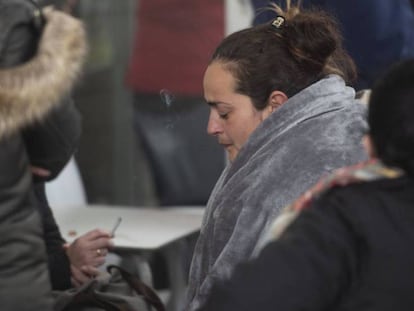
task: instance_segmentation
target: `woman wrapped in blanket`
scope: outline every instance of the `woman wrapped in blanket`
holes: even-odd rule
[[[215,281],[229,277],[237,262],[249,259],[256,254],[258,247],[273,218],[277,216],[283,207],[290,203],[319,179],[323,175],[337,168],[356,163],[368,158],[362,147],[361,138],[366,128],[364,117],[366,109],[355,98],[354,90],[346,85],[355,77],[354,64],[342,48],[341,37],[334,21],[328,14],[317,11],[301,11],[296,7],[288,5],[286,11],[276,7],[278,17],[272,22],[237,32],[224,39],[214,53],[204,76],[204,95],[210,109],[208,133],[214,135],[227,152],[229,162],[218,181],[210,197],[192,262],[189,281],[188,310],[194,310],[201,306]]]
[[[393,310],[414,310],[414,252],[412,246],[414,236],[414,59],[395,65],[374,87],[370,98],[368,120],[370,131],[365,143],[373,160],[350,168],[345,168],[322,180],[298,199],[275,221],[271,231],[272,241],[268,243],[256,259],[236,268],[230,280],[218,284],[214,287],[206,305],[199,310],[278,310],[282,311],[307,310],[374,310],[378,311]]]

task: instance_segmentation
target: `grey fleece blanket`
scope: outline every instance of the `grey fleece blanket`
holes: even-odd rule
[[[278,215],[281,209],[309,188],[324,174],[337,168],[355,163],[367,159],[360,140],[366,127],[364,105],[355,100],[354,90],[346,86],[341,78],[332,74],[305,89],[291,98],[278,110],[262,122],[258,128],[254,131],[233,162],[225,169],[217,183],[208,202],[199,239],[196,246],[190,272],[187,310],[196,310],[204,301],[209,292],[214,281],[228,277],[237,263],[250,258],[271,221]]]

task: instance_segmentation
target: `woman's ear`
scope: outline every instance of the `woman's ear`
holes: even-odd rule
[[[271,107],[271,109],[275,110],[277,109],[285,103],[288,99],[287,95],[284,93],[280,91],[274,91],[270,94],[269,99],[269,103]]]
[[[280,108],[288,99],[287,95],[284,93],[280,91],[274,90],[270,95],[268,99],[268,103],[267,107],[263,110],[264,116],[263,114],[263,119],[267,118],[270,114]]]

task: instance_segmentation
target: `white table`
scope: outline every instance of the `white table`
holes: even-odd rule
[[[200,229],[202,218],[204,211],[204,207],[176,207],[154,208],[110,206],[96,205],[87,205],[85,206],[54,207],[53,212],[62,234],[65,239],[70,242],[79,236],[93,229],[98,228],[112,230],[117,218],[122,216],[122,221],[115,234],[114,242],[117,249],[149,250],[154,250],[196,232]]]
[[[85,233],[96,228],[105,229],[111,231],[118,217],[122,217],[122,221],[115,233],[114,243],[115,251],[125,254],[134,254],[153,251],[162,248],[166,255],[171,284],[171,297],[169,303],[170,309],[175,310],[180,309],[185,289],[186,280],[185,279],[181,259],[180,248],[175,246],[179,240],[199,231],[201,224],[204,208],[199,206],[154,208],[89,205],[80,206],[53,207],[54,215],[64,239],[70,242]]]

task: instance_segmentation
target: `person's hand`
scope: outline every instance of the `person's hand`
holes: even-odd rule
[[[71,265],[72,265],[79,269],[83,267],[97,267],[101,265],[105,262],[105,257],[107,254],[109,249],[113,247],[112,237],[109,232],[99,229],[95,229],[83,235],[76,239],[73,243],[69,244],[65,244],[64,247],[69,258]]]
[[[71,265],[71,282],[74,287],[79,287],[90,280],[91,279],[99,275],[99,271],[97,268],[89,266],[85,266],[80,268],[78,268],[73,265]]]

